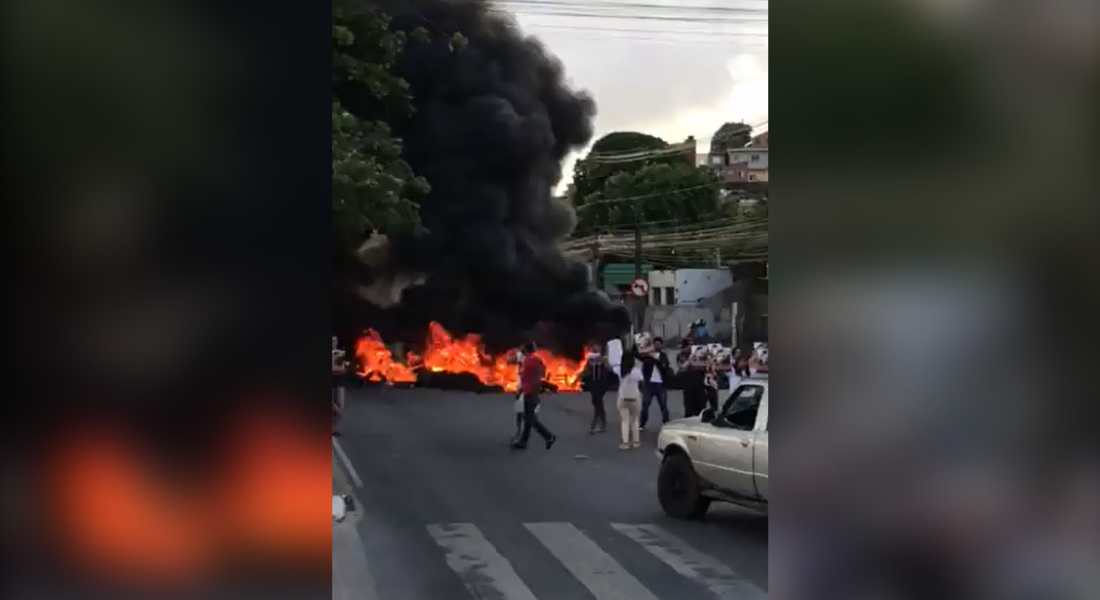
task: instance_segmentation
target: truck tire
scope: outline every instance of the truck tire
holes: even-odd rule
[[[680,520],[698,520],[704,517],[712,501],[703,495],[703,491],[690,459],[684,454],[673,454],[666,457],[661,465],[658,477],[658,499],[666,515]]]

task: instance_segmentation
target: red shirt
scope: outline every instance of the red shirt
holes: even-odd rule
[[[545,372],[545,367],[542,361],[538,358],[534,356],[529,356],[524,359],[520,369],[520,391],[526,395],[538,395],[542,389],[542,382]]]

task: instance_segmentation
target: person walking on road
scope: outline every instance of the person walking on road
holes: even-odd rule
[[[584,375],[593,407],[593,417],[590,428],[590,434],[602,433],[606,431],[607,423],[607,416],[604,398],[612,381],[610,366],[601,346],[593,343],[589,348],[587,355],[587,369]]]
[[[620,381],[618,391],[617,406],[620,416],[621,442],[620,449],[625,450],[640,447],[640,427],[639,420],[640,416],[641,386],[643,379],[641,364],[636,357],[636,351],[624,352],[620,369]]]
[[[520,389],[523,401],[523,430],[518,440],[511,445],[518,450],[526,449],[532,429],[536,430],[545,441],[546,448],[550,449],[556,441],[556,437],[540,420],[537,412],[540,402],[540,394],[542,390],[542,381],[545,374],[545,366],[535,354],[535,344],[530,342],[523,346],[524,359],[519,371],[520,381]]]
[[[713,355],[707,357],[707,362],[704,368],[702,394],[702,401],[699,405],[699,414],[705,409],[704,404],[713,411],[717,412],[718,406],[719,378],[725,376],[725,374]]]
[[[750,360],[752,352],[740,348],[736,348],[734,353],[733,368],[733,373],[741,379],[745,379],[749,378],[751,374],[750,367]]]
[[[334,335],[331,340],[332,384],[331,400],[332,404],[332,435],[336,437],[341,436],[337,426],[342,417],[345,406],[345,396],[344,381],[348,368],[345,351],[339,347],[338,337]]]
[[[694,354],[694,348],[688,340],[684,340],[678,359],[679,371],[678,375],[683,391],[684,413],[685,418],[697,416],[702,412],[705,402],[706,392],[705,381],[705,366]]]
[[[668,357],[663,348],[663,339],[656,336],[653,340],[653,352],[642,357],[643,389],[643,395],[640,418],[640,428],[645,429],[648,419],[650,406],[654,398],[656,398],[662,415],[662,422],[666,423],[670,420],[665,383],[671,381],[672,371]]]

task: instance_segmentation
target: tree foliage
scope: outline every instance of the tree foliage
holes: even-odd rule
[[[588,156],[577,162],[574,168],[574,198],[583,202],[585,198],[599,193],[602,185],[606,178],[618,172],[634,169],[647,162],[638,160],[634,162],[617,160],[606,162],[599,159],[603,157],[611,157],[663,149],[668,147],[668,143],[657,137],[637,132],[613,132],[604,136],[595,142]]]
[[[622,225],[638,223],[678,221],[690,223],[713,217],[718,209],[718,191],[721,185],[718,177],[706,169],[683,163],[664,164],[657,163],[646,165],[636,170],[620,172],[608,178],[603,187],[603,198],[607,203],[609,222]]]
[[[696,168],[694,153],[653,154],[671,146],[661,138],[638,132],[612,132],[594,143],[591,153],[575,167],[573,204],[577,214],[576,237],[633,227],[639,219],[643,224],[655,222],[689,224],[713,217],[718,210],[718,193],[721,186],[720,179],[706,168]]]
[[[419,223],[415,197],[428,191],[427,181],[415,176],[409,166],[401,157],[401,142],[392,135],[386,120],[389,115],[407,114],[412,110],[407,83],[392,73],[391,68],[406,41],[401,33],[388,31],[388,19],[374,7],[356,7],[343,0],[334,0],[332,28],[332,86],[332,198],[333,234],[339,244],[356,245],[372,232],[390,234],[417,228]]]
[[[711,154],[720,153],[732,148],[742,148],[748,145],[752,139],[752,128],[749,124],[742,122],[726,122],[713,134],[710,150]]]
[[[720,179],[709,170],[682,161],[678,162],[651,162],[628,169],[622,169],[601,181],[598,190],[582,198],[573,198],[578,218],[575,234],[581,236],[630,228],[640,223],[645,228],[648,224],[689,225],[713,218],[720,210],[719,199]]]
[[[626,132],[613,132],[602,137],[593,145],[591,152],[595,154],[617,154],[662,149],[668,147],[668,143],[660,138],[645,133],[625,131]]]

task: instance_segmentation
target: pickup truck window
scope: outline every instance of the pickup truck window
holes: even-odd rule
[[[765,388],[759,385],[746,384],[738,387],[731,395],[723,407],[719,417],[714,423],[719,426],[724,426],[742,430],[750,430],[754,428]]]

